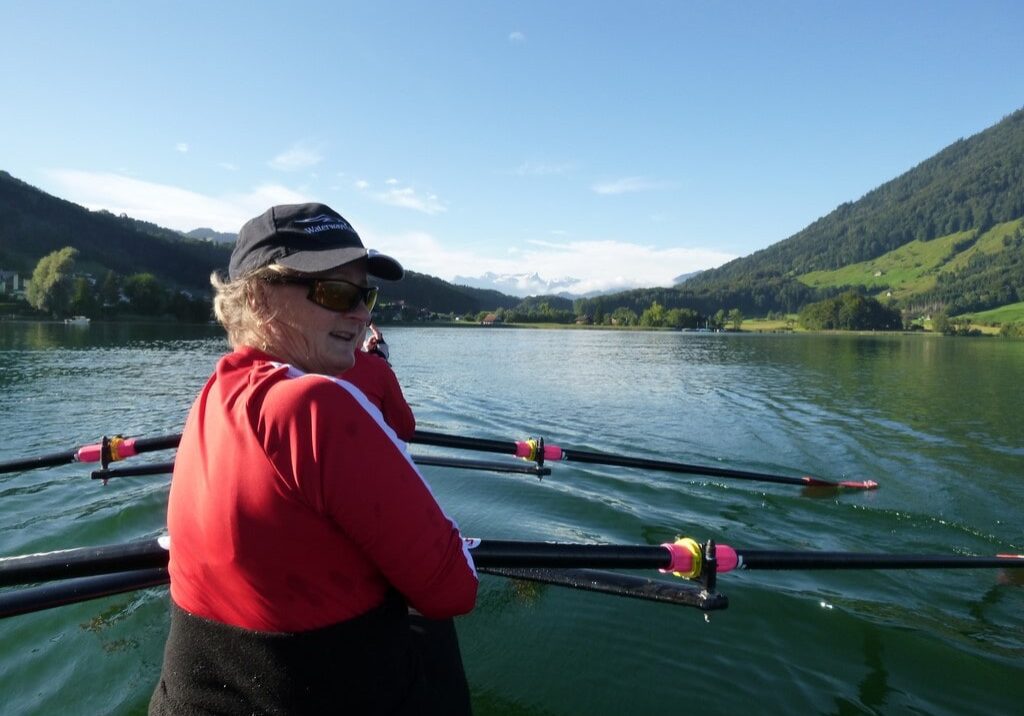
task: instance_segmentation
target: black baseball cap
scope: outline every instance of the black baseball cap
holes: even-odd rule
[[[241,228],[230,259],[229,278],[235,280],[260,268],[275,263],[303,273],[316,273],[326,271],[361,258],[367,258],[367,273],[389,281],[403,278],[404,270],[396,260],[373,250],[366,249],[353,227],[339,214],[326,205],[318,203],[273,206],[260,216],[250,220]]]

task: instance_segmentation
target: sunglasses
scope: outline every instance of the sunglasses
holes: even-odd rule
[[[310,287],[306,298],[319,306],[335,312],[345,313],[356,309],[360,303],[364,303],[368,311],[372,311],[378,298],[379,286],[362,286],[343,279],[324,279],[308,277],[278,277],[272,283],[302,285]]]

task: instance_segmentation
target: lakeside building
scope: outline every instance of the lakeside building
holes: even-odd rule
[[[29,283],[27,279],[22,278],[16,271],[11,271],[0,269],[0,296],[12,296],[18,298],[25,298],[25,292]]]

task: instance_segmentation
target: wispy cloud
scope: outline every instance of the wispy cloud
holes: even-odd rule
[[[429,215],[433,215],[447,211],[447,209],[434,194],[423,196],[418,195],[414,189],[410,187],[392,189],[384,192],[372,194],[374,198],[387,205],[415,210]]]
[[[395,256],[411,270],[451,280],[456,276],[481,276],[487,272],[512,274],[535,272],[548,281],[577,276],[573,291],[581,292],[671,285],[675,276],[717,266],[736,257],[731,254],[700,247],[661,247],[616,240],[564,240],[562,230],[552,231],[548,240],[526,240],[512,243],[490,255],[474,249],[455,248],[426,231],[414,231],[398,234],[374,231],[372,226],[359,226],[365,243]],[[203,226],[219,231],[236,232],[244,222],[276,204],[305,202],[318,199],[277,183],[259,185],[246,192],[209,196],[178,187],[143,180],[122,174],[59,169],[45,173],[49,180],[43,189],[91,209],[103,209],[185,232]],[[381,201],[429,214],[446,210],[435,195],[420,196],[411,188],[396,189],[369,195]]]
[[[238,171],[239,167],[233,163],[227,162],[221,162],[217,165],[228,171]]]
[[[653,180],[643,176],[632,176],[594,184],[591,189],[596,193],[603,195],[615,195],[664,189],[672,186],[667,182]]]
[[[398,187],[399,181],[393,178],[389,178],[384,182],[389,188],[384,191],[369,191],[370,184],[364,180],[355,181],[356,188],[364,192],[371,198],[386,205],[417,211],[429,215],[434,215],[448,211],[446,207],[436,194],[421,195],[412,187]]]
[[[317,148],[302,143],[298,143],[287,149],[270,160],[269,164],[272,168],[284,171],[295,171],[307,168],[320,163],[323,159],[321,151]]]
[[[525,34],[520,31],[512,31],[508,36],[509,42],[515,44],[525,43],[527,39]]]
[[[189,147],[188,143],[184,142],[178,142],[175,146],[175,151],[182,153],[186,153],[189,151]]]
[[[54,185],[51,189],[58,195],[93,210],[104,209],[116,214],[124,213],[129,216],[181,231],[204,227],[227,232],[236,232],[245,221],[263,212],[270,206],[283,203],[300,203],[312,199],[281,185],[271,184],[260,185],[245,193],[228,194],[214,197],[173,186],[146,181],[114,173],[91,172],[68,169],[56,169],[46,173]]]

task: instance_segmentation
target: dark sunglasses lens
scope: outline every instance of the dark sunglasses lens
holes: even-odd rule
[[[364,288],[350,283],[338,281],[318,281],[313,288],[312,297],[316,303],[332,311],[345,312],[355,309],[361,302],[365,303],[368,310],[372,310],[376,302],[378,291],[377,287]]]

